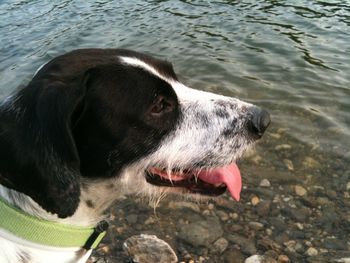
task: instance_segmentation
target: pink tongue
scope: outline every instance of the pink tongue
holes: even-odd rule
[[[201,180],[210,184],[218,184],[222,183],[226,184],[227,188],[231,194],[234,199],[238,201],[240,200],[240,194],[242,186],[242,184],[240,172],[238,166],[234,163],[227,166],[219,168],[214,169],[209,171],[203,170],[198,174],[198,176]]]

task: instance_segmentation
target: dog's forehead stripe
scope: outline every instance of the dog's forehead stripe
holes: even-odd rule
[[[163,75],[156,69],[152,66],[145,62],[137,58],[133,57],[126,57],[120,56],[122,57],[119,57],[121,61],[128,65],[141,68],[156,76],[165,81],[169,84],[171,85],[173,81]]]

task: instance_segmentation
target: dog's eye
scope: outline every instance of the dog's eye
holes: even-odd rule
[[[172,111],[174,107],[174,103],[164,97],[165,96],[158,95],[153,103],[151,107],[150,113],[153,115],[157,116],[167,112]]]

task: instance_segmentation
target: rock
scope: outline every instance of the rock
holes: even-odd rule
[[[282,150],[289,150],[293,147],[291,145],[287,144],[280,144],[282,145],[277,145],[275,148],[275,150],[279,151]]]
[[[337,192],[333,190],[329,189],[327,190],[326,191],[326,195],[331,199],[336,199],[337,197]]]
[[[317,200],[318,205],[322,206],[327,205],[332,205],[333,203],[326,197],[317,197],[316,202]]]
[[[232,213],[231,215],[230,213],[230,217],[234,220],[237,220],[239,217],[240,216],[236,213]]]
[[[309,247],[306,252],[307,257],[308,256],[312,256],[310,257],[314,256],[317,256],[318,254],[318,253],[317,249],[313,247]]]
[[[271,250],[267,250],[264,254],[265,257],[269,257],[272,258],[277,259],[278,255],[279,254],[275,252],[277,251]]]
[[[213,203],[209,203],[208,205],[208,209],[211,210],[213,210],[215,207]]]
[[[283,162],[289,171],[294,171],[294,166],[292,161],[288,159],[284,159]]]
[[[125,217],[125,218],[129,225],[133,225],[137,223],[138,219],[138,218],[137,214],[131,214]]]
[[[289,236],[294,239],[305,239],[305,231],[295,230],[290,230]]]
[[[229,219],[229,215],[225,212],[220,210],[218,210],[217,209],[216,214],[222,221],[227,221]]]
[[[259,197],[255,196],[254,195],[251,199],[251,202],[253,206],[256,206],[260,201]]]
[[[285,245],[288,252],[295,252],[296,250],[296,241],[292,240],[289,241],[285,242],[284,241],[284,245]]]
[[[258,222],[249,222],[248,224],[250,228],[257,231],[258,230],[260,230],[264,228],[264,225],[262,223]]]
[[[212,248],[212,252],[216,253],[220,253],[221,254],[227,249],[228,245],[228,241],[224,238],[219,238],[219,239],[215,241]]]
[[[347,245],[346,241],[334,238],[326,238],[323,243],[324,247],[328,249],[337,250],[347,250]]]
[[[278,263],[288,263],[290,261],[288,257],[285,255],[279,255],[278,258]]]
[[[279,218],[277,218],[271,217],[273,218],[269,218],[269,221],[270,225],[274,227],[277,232],[284,232],[288,227],[288,225],[284,222],[285,221]]]
[[[349,191],[350,189],[350,182],[348,182],[346,186],[346,190]]]
[[[205,246],[209,247],[212,243],[223,235],[223,231],[221,227],[220,223],[217,218],[212,217],[201,221],[193,222],[187,225],[180,225],[179,228],[179,238],[183,241],[190,244],[195,247],[201,246]]]
[[[307,191],[305,188],[299,185],[296,185],[294,188],[296,195],[301,196],[302,196],[306,195]]]
[[[277,131],[278,134],[284,134],[287,130],[288,132],[288,128],[278,128]]]
[[[175,263],[179,261],[175,253],[168,243],[158,238],[154,235],[148,235],[142,234],[140,235],[136,235],[129,238],[123,243],[123,249],[135,263]]]
[[[264,188],[248,188],[247,190],[246,188],[246,193],[249,193],[263,197],[267,199],[272,199],[276,194],[276,192],[270,189]]]
[[[270,211],[271,203],[270,201],[263,201],[259,202],[256,206],[256,210],[257,214],[261,217],[267,217],[265,216],[269,215]]]
[[[264,159],[259,155],[255,155],[251,157],[250,156],[250,160],[256,164],[257,165]]]
[[[318,204],[317,200],[313,197],[304,196],[299,199],[303,205],[313,208],[315,208],[319,205]]]
[[[270,136],[275,139],[280,139],[281,138],[281,134],[275,133],[269,133]]]
[[[271,187],[271,184],[269,180],[268,179],[265,179],[261,180],[261,181],[259,185],[261,186],[259,187]]]
[[[192,202],[187,202],[181,201],[183,202],[177,201],[178,202],[172,201],[170,203],[169,201],[168,207],[172,209],[181,209],[185,207],[191,209],[196,212],[200,212],[200,209],[198,205]]]
[[[268,236],[271,236],[273,232],[272,229],[268,228],[267,227],[266,231],[265,231]]]
[[[246,259],[244,263],[277,263],[277,261],[275,259],[260,255],[254,255]]]
[[[156,221],[154,217],[151,216],[147,219],[146,219],[144,223],[147,225],[155,223]]]
[[[240,246],[242,252],[248,255],[252,255],[256,253],[257,251],[254,241],[250,239],[244,237],[240,235],[228,235],[227,237],[229,241],[230,241],[239,246]]]
[[[348,258],[341,258],[336,260],[335,262],[346,263],[350,263],[350,257]]]
[[[304,228],[304,226],[300,223],[296,223],[295,225],[299,230],[303,230]]]
[[[273,240],[266,238],[264,238],[260,240],[259,239],[257,244],[259,249],[267,250],[267,251],[269,250],[279,253],[281,249],[281,246]],[[270,256],[271,258],[271,255],[267,255]]]
[[[311,157],[306,157],[303,162],[303,166],[306,168],[318,168],[320,165],[320,163]]]
[[[245,257],[244,256],[238,249],[232,248],[231,249],[227,249],[224,255],[224,261],[226,263],[244,263],[244,262]]]
[[[291,207],[284,207],[286,208],[282,208],[281,211],[282,215],[295,219],[301,222],[306,222],[310,215],[310,210],[304,207],[293,208]]]
[[[246,259],[244,263],[262,263],[264,258],[263,256],[259,255],[253,255]]]

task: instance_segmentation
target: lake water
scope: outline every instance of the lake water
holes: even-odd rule
[[[318,242],[310,241],[318,251],[318,255],[328,259],[340,255],[349,249],[350,205],[350,32],[350,3],[346,1],[153,1],[47,1],[24,1],[0,1],[0,97],[4,97],[19,86],[26,85],[38,67],[55,56],[74,49],[91,47],[126,48],[145,52],[171,61],[181,80],[189,86],[243,99],[266,108],[272,115],[272,124],[263,140],[241,164],[245,187],[242,206],[249,205],[253,190],[259,188],[260,179],[270,179],[272,190],[282,198],[280,208],[284,205],[299,207],[299,201],[306,198],[295,193],[295,185],[303,186],[307,191],[306,197],[316,200],[316,205],[310,210],[316,221],[309,221],[310,229],[317,236],[316,228],[325,227]],[[326,228],[326,223],[317,221],[318,213],[324,214],[324,207],[332,207],[335,216],[344,220],[343,224],[335,222],[330,228]],[[334,248],[324,245],[322,240],[333,237],[344,241],[345,247]],[[221,262],[220,255],[212,256],[209,249],[207,262]],[[291,224],[298,222],[286,213],[282,219]],[[304,239],[303,252],[298,252],[304,260],[308,246]],[[192,255],[196,261],[203,252],[193,250]],[[229,247],[235,247],[234,241],[229,240]],[[282,243],[284,254],[288,254],[284,249],[288,246]],[[265,252],[257,244],[259,253]],[[227,223],[222,223],[224,230]],[[262,223],[267,227],[269,223]]]

